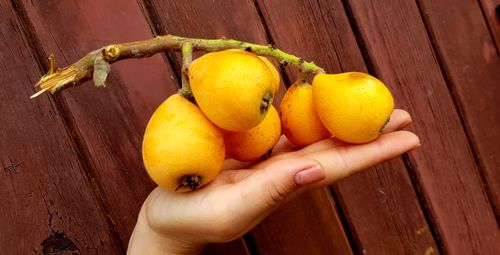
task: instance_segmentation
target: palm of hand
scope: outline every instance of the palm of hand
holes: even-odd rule
[[[349,145],[334,139],[326,139],[298,150],[294,151],[284,137],[275,148],[274,156],[254,165],[247,164],[226,159],[224,169],[215,180],[206,186],[194,192],[184,193],[175,193],[156,188],[145,202],[141,213],[153,231],[182,242],[192,243],[223,242],[238,238],[252,228],[279,206],[302,192],[332,183],[373,165],[401,154],[418,146],[419,141],[417,136],[407,131],[395,131],[411,123],[409,114],[401,110],[395,110],[384,132],[377,140],[370,143],[358,145]],[[304,173],[311,169],[316,169],[312,176]]]

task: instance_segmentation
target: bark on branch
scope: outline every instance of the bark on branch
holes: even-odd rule
[[[201,50],[209,52],[230,49],[239,49],[249,51],[261,56],[267,56],[276,59],[279,63],[284,65],[289,64],[295,65],[304,73],[324,73],[323,69],[312,62],[305,61],[301,58],[285,52],[268,45],[262,45],[250,43],[229,39],[199,39],[182,37],[171,35],[165,35],[148,40],[117,44],[112,44],[93,51],[89,53],[73,64],[63,68],[56,68],[53,55],[50,56],[51,65],[48,73],[42,77],[36,85],[41,89],[30,98],[36,97],[47,91],[53,93],[64,87],[77,84],[81,81],[89,79],[93,77],[96,86],[104,86],[104,82],[110,70],[109,65],[115,62],[123,59],[148,57],[155,54],[173,50],[182,50],[184,44],[184,59],[189,59],[192,50]],[[189,87],[182,89],[188,91]]]

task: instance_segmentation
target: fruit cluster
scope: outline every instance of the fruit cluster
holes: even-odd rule
[[[274,96],[280,85],[279,73],[268,59],[246,51],[233,49],[208,53],[194,60],[188,67],[188,78],[194,100],[189,100],[179,94],[172,95],[158,107],[152,116],[145,131],[142,150],[145,167],[152,179],[160,186],[167,190],[183,192],[193,190],[206,184],[215,178],[221,169],[224,159],[228,157],[243,161],[253,161],[267,155],[278,141],[282,133],[298,148],[332,136],[349,143],[364,143],[376,139],[392,112],[394,105],[392,95],[383,83],[368,74],[354,72],[337,74],[317,74],[310,85],[305,79],[300,79],[288,89],[280,105],[279,114],[272,104]]]

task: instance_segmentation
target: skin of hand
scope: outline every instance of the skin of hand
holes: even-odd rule
[[[128,254],[198,254],[206,243],[231,241],[245,234],[272,212],[291,199],[306,191],[331,184],[360,171],[414,149],[420,146],[419,138],[411,132],[399,130],[411,123],[410,115],[406,111],[395,109],[380,138],[372,142],[358,145],[347,144],[333,138],[320,141],[298,150],[283,137],[276,147],[272,157],[255,164],[226,160],[224,168],[215,180],[198,190],[186,193],[169,192],[159,188],[154,189],[145,201],[139,214],[137,223],[129,243]]]

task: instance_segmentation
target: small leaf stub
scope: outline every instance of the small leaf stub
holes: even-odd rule
[[[96,87],[106,87],[105,83],[108,75],[110,71],[110,64],[101,56],[103,55],[97,55],[94,61],[94,65],[93,80]]]

